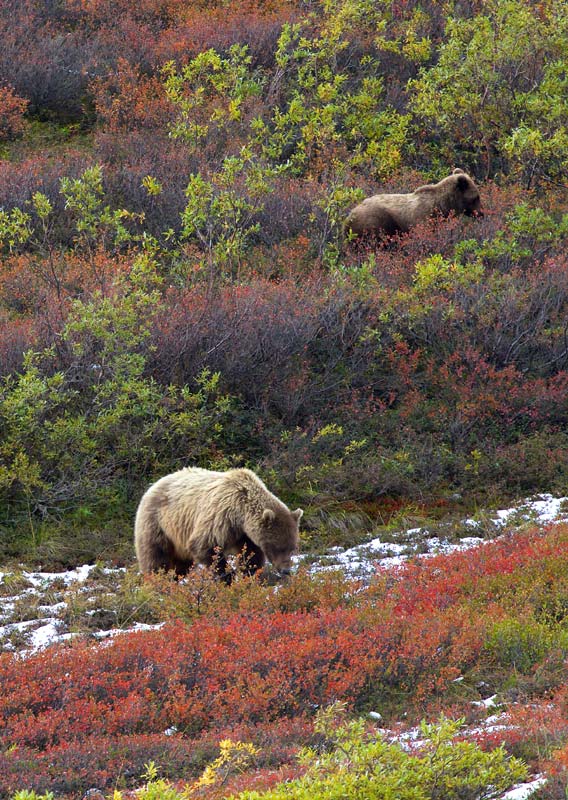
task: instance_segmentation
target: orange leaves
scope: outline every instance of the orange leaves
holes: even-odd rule
[[[306,721],[317,708],[337,700],[387,713],[397,707],[414,714],[450,703],[457,714],[455,679],[488,674],[496,686],[499,649],[486,650],[490,634],[501,619],[533,620],[548,604],[555,609],[565,588],[568,559],[568,528],[564,526],[543,533],[533,532],[489,543],[474,552],[437,556],[408,566],[329,608],[327,582],[300,583],[286,611],[277,610],[277,594],[246,581],[233,585],[206,613],[194,617],[190,626],[176,621],[157,631],[123,635],[96,647],[80,644],[55,648],[17,661],[8,655],[0,659],[0,687],[1,751],[17,744],[17,750],[0,757],[2,767],[24,754],[33,765],[50,758],[70,786],[83,786],[79,775],[103,741],[112,753],[135,743],[134,752],[147,755],[155,747],[163,753],[186,745],[179,735],[194,738],[194,749],[226,736],[253,741],[279,762],[289,756],[289,743],[305,741]],[[516,748],[524,747],[522,730],[529,726],[544,744],[557,741],[544,713],[514,711],[510,719],[514,732],[506,737]],[[543,648],[534,676],[524,675],[526,691],[538,691],[539,680],[549,693],[562,679],[562,671],[551,672],[552,653]],[[565,730],[563,692],[554,704],[554,729]],[[192,602],[190,589],[177,584],[175,590]],[[263,605],[256,596],[262,589],[268,601]],[[471,678],[465,679],[472,697]]]
[[[11,87],[0,85],[0,140],[5,139],[10,139],[20,135],[24,132],[25,125],[23,116],[28,104],[27,100],[17,95]]]
[[[108,77],[96,79],[91,85],[96,112],[108,132],[116,133],[142,129],[163,129],[167,120],[173,116],[173,110],[166,96],[163,84],[157,76],[148,76],[141,74],[140,69],[120,56],[116,70]]]

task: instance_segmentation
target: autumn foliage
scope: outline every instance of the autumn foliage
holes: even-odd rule
[[[61,0],[0,0],[0,556],[58,566],[103,558],[132,563],[132,516],[143,490],[155,479],[188,463],[214,469],[250,465],[291,507],[304,506],[303,547],[307,551],[360,542],[409,507],[423,514],[474,508],[542,490],[564,492],[568,478],[568,237],[566,93],[568,18],[558,0],[312,1]],[[186,585],[156,585],[154,602],[165,627],[92,646],[85,641],[0,662],[0,795],[18,790],[24,773],[30,789],[78,795],[92,784],[136,786],[147,762],[161,763],[173,778],[194,778],[216,755],[220,737],[254,742],[261,750],[258,775],[269,784],[278,769],[295,771],[291,753],[311,739],[314,709],[342,699],[357,712],[380,709],[388,720],[454,710],[474,722],[471,701],[499,691],[509,700],[508,747],[555,776],[549,796],[561,799],[566,779],[565,615],[566,531],[562,528],[488,543],[475,554],[415,561],[357,591],[344,579],[302,574],[278,593],[246,580],[224,591],[194,575]],[[408,191],[449,174],[458,165],[474,177],[481,190],[483,218],[433,218],[388,241],[348,241],[341,228],[348,210],[370,193]]]
[[[218,586],[212,595],[200,574],[184,586],[171,587],[172,597],[191,617],[191,623],[170,621],[155,631],[119,635],[100,646],[78,641],[19,658],[5,654],[0,660],[0,716],[2,720],[2,791],[21,787],[20,765],[27,763],[26,787],[71,792],[87,788],[95,780],[105,786],[129,751],[128,768],[121,767],[121,779],[127,784],[137,779],[146,760],[158,759],[171,777],[191,777],[211,755],[215,740],[229,735],[256,742],[273,765],[291,758],[286,745],[288,735],[307,741],[314,710],[341,699],[357,710],[380,710],[387,718],[405,708],[411,719],[450,705],[455,713],[473,708],[470,702],[480,696],[474,686],[510,694],[513,708],[504,738],[516,751],[535,759],[543,754],[529,749],[535,735],[546,752],[564,741],[568,726],[564,711],[562,673],[555,667],[565,656],[568,645],[558,607],[566,591],[567,530],[565,526],[542,533],[530,532],[483,545],[476,551],[409,562],[396,572],[379,572],[369,587],[353,594],[354,585],[334,577],[297,581],[278,594],[248,578],[228,590]],[[553,708],[541,718],[533,713],[523,718],[523,705],[540,702],[543,690]],[[510,667],[516,669],[516,685],[508,685]],[[114,754],[104,767],[100,760],[107,750]]]
[[[28,104],[26,100],[17,96],[11,88],[6,86],[0,86],[0,139],[8,139],[20,135],[24,132],[25,126],[23,116]]]

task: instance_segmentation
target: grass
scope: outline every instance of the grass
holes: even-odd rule
[[[84,124],[79,122],[60,123],[61,122],[32,118],[27,120],[25,134],[21,138],[6,142],[0,142],[0,159],[15,162],[23,161],[37,154],[47,152],[55,157],[61,155],[70,150],[83,150],[87,153],[93,153],[93,132],[85,128]]]

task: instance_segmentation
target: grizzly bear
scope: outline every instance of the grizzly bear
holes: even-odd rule
[[[471,215],[480,213],[480,194],[472,178],[457,167],[451,175],[436,183],[422,186],[409,194],[379,194],[366,198],[350,212],[344,224],[344,233],[359,236],[365,234],[386,237],[406,232],[416,223],[438,213],[445,216],[451,213]]]
[[[264,566],[267,557],[282,574],[290,573],[292,553],[298,549],[301,508],[291,512],[285,504],[272,494],[254,472],[247,469],[232,469],[222,473],[189,466],[166,476],[151,485],[142,498],[137,511],[135,523],[135,548],[141,572],[146,573],[162,569],[175,571],[177,575],[184,575],[196,564],[212,566],[225,582],[230,583],[233,576],[227,565],[226,556],[241,554],[247,574],[253,574]]]

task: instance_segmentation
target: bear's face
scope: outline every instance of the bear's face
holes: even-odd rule
[[[451,177],[455,183],[455,188],[453,196],[454,206],[454,210],[458,213],[462,213],[468,216],[477,215],[482,216],[480,198],[480,193],[471,177],[458,168],[455,168]]]
[[[276,569],[285,574],[289,573],[292,565],[292,555],[298,550],[299,540],[299,522],[303,513],[300,508],[292,512],[287,510],[277,511],[268,508],[263,510],[262,521],[262,533],[263,549],[267,557]]]

